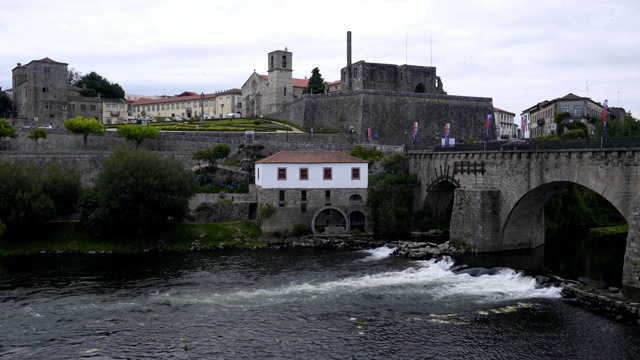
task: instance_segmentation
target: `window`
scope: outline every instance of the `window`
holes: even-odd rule
[[[328,167],[329,168],[323,168],[323,179],[326,180],[332,180],[332,168]]]
[[[362,201],[362,199],[363,199],[361,195],[357,194],[354,194],[350,196],[349,199],[350,202],[357,201]]]
[[[299,171],[299,180],[308,180],[308,168],[300,168]]]
[[[575,105],[574,108],[574,116],[580,116],[580,114],[581,106],[579,105]]]
[[[278,180],[286,180],[286,168],[278,168],[277,177]]]
[[[282,67],[285,68],[287,67],[287,60],[286,56],[283,55],[282,58]]]
[[[62,109],[63,111],[67,111],[67,105],[62,105]]]
[[[75,104],[70,104],[71,109],[74,110],[75,110]]]
[[[274,57],[272,54],[271,59],[271,68],[275,67],[274,66]]]
[[[301,202],[306,202],[307,200],[307,191],[305,190],[301,190]]]
[[[301,204],[300,211],[301,209],[301,214],[306,214],[307,210],[307,203],[301,203],[300,206]]]
[[[51,67],[49,67],[45,66],[44,69],[44,73],[46,74],[51,73]]]
[[[285,85],[283,92],[283,95],[286,96],[287,96],[287,89]]]
[[[257,168],[256,171],[256,177],[259,181],[260,177],[260,168]]]
[[[360,180],[360,168],[351,168],[351,176],[352,180]]]
[[[329,203],[331,200],[331,190],[325,190],[325,203]]]
[[[96,105],[92,105],[90,106],[91,110],[95,111],[96,109]]]
[[[285,203],[285,190],[279,190],[279,207],[284,207]]]
[[[86,110],[86,105],[85,104],[81,104],[80,108],[81,106],[81,110]]]
[[[44,93],[49,92],[49,87],[44,86],[43,88],[42,86],[42,92]]]
[[[46,102],[44,106],[45,110],[51,110],[52,108],[52,107],[51,103]]]

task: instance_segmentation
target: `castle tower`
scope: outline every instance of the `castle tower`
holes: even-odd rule
[[[290,103],[293,99],[292,60],[292,54],[285,46],[285,50],[279,50],[273,51],[268,54],[268,79],[269,83],[267,93],[267,98],[266,103],[271,104],[270,108],[267,112],[273,113],[281,110],[284,104]]]

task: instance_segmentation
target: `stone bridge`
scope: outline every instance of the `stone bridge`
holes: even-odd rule
[[[640,289],[640,149],[619,149],[497,151],[475,152],[408,152],[411,171],[417,175],[421,183],[419,207],[436,219],[450,219],[450,240],[459,242],[476,252],[487,252],[536,248],[544,243],[544,217],[543,208],[546,201],[572,183],[583,185],[604,197],[623,215],[629,226],[623,269],[623,284]]]

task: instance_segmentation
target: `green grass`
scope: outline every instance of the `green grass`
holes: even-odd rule
[[[618,234],[627,233],[629,228],[628,223],[623,225],[614,226],[608,227],[594,228],[590,229],[590,233],[596,235],[613,235]]]
[[[198,121],[180,122],[166,122],[161,119],[154,123],[148,123],[147,126],[155,127],[165,131],[240,131],[252,130],[262,132],[272,132],[278,130],[285,130],[288,128],[281,122],[263,119],[245,118],[240,119],[229,119],[207,120],[203,123]],[[109,128],[116,128],[121,125],[108,125]],[[196,130],[196,124],[199,128]]]
[[[200,241],[200,249],[204,250],[218,247],[220,245],[242,247],[264,246],[266,242],[258,241],[261,234],[259,226],[250,221],[234,221],[215,223],[169,223],[158,229],[155,233],[141,236],[118,237],[106,239],[97,239],[87,235],[78,222],[55,222],[45,225],[40,231],[27,237],[8,238],[3,229],[0,229],[0,256],[37,254],[43,251],[51,252],[56,251],[62,251],[66,253],[85,253],[89,251],[103,252],[108,251],[115,253],[140,253],[147,249],[157,249],[158,241],[162,240],[164,244],[163,251],[186,251],[196,239]]]

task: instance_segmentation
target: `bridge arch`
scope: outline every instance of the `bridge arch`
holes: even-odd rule
[[[436,223],[450,222],[452,213],[455,193],[455,189],[460,186],[459,182],[451,176],[447,175],[442,175],[435,179],[431,183],[427,188],[425,197],[423,203],[422,209],[425,215],[425,220]]]
[[[640,148],[572,149],[534,149],[525,151],[505,152],[492,150],[437,152],[416,150],[408,152],[411,172],[416,174],[421,182],[423,191],[433,188],[433,176],[443,175],[443,169],[453,169],[452,173],[445,171],[459,181],[459,186],[455,190],[453,210],[450,225],[450,240],[458,242],[474,252],[487,252],[533,248],[544,243],[544,203],[561,190],[573,183],[581,185],[600,195],[615,207],[629,225],[624,258],[622,281],[625,285],[640,288],[640,190]],[[472,168],[476,171],[465,171]]]

